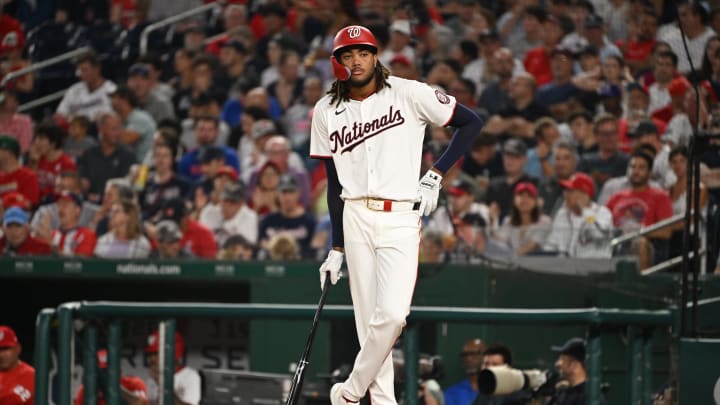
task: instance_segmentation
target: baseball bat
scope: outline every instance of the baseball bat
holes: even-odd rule
[[[322,309],[323,309],[329,288],[330,282],[330,276],[328,275],[325,280],[316,312],[315,313],[312,324],[304,350],[296,368],[288,395],[286,405],[296,405],[300,396],[305,374],[305,368],[309,363],[307,360],[311,350]]]

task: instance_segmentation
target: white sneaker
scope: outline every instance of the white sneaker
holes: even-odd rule
[[[337,383],[332,386],[330,393],[330,397],[331,405],[355,405],[359,403],[357,402],[350,401],[344,397],[343,383]]]

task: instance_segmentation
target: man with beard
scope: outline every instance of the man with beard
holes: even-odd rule
[[[440,184],[445,173],[462,155],[482,128],[483,122],[476,114],[450,96],[425,84],[392,76],[378,60],[378,41],[366,27],[349,26],[340,30],[335,37],[331,59],[337,79],[326,96],[316,104],[312,118],[310,156],[325,160],[328,182],[328,205],[332,226],[333,248],[320,268],[321,287],[325,285],[326,276],[333,285],[338,281],[343,260],[346,252],[357,331],[361,347],[347,381],[334,384],[329,394],[332,405],[356,404],[369,391],[375,405],[396,405],[391,349],[405,325],[416,281],[419,252],[421,215],[430,215],[437,206]],[[421,165],[424,130],[428,124],[458,128],[445,152],[417,183]]]

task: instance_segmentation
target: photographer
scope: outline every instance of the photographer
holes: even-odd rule
[[[477,338],[472,338],[465,342],[461,353],[460,353],[467,378],[447,388],[444,393],[445,405],[470,405],[474,400],[478,393],[478,389],[476,377],[477,372],[481,369],[483,358],[483,354],[485,350],[485,345],[481,339]]]
[[[478,395],[472,405],[523,405],[529,402],[532,395],[529,390],[522,390],[508,395],[487,395],[481,392]],[[490,367],[512,367],[512,352],[509,347],[501,344],[494,344],[489,346],[483,353],[482,369],[486,369]]]
[[[577,337],[568,340],[561,346],[553,346],[552,351],[560,353],[556,361],[555,366],[559,373],[562,380],[568,384],[558,385],[555,392],[547,405],[586,405],[586,371],[584,363],[586,354],[586,348],[584,339]]]
[[[438,356],[433,356],[421,353],[418,365],[418,374],[419,379],[417,396],[419,405],[445,405],[442,389],[438,381],[443,378],[443,366],[442,359]],[[397,389],[404,386],[404,379],[405,373],[404,369],[405,363],[404,353],[401,349],[395,348],[392,352],[393,363],[396,393],[396,397],[399,405],[406,404],[405,392]]]

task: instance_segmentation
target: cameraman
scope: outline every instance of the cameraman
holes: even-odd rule
[[[568,340],[561,346],[552,346],[552,351],[560,353],[555,365],[560,375],[560,378],[568,384],[563,387],[559,386],[547,405],[586,405],[586,371],[584,363],[586,354],[586,348],[584,339],[576,337]]]
[[[470,405],[474,400],[478,393],[476,374],[481,369],[485,345],[481,339],[477,338],[471,338],[466,341],[460,354],[462,359],[464,370],[467,377],[461,381],[452,385],[446,389],[444,393],[445,405]]]
[[[531,398],[531,393],[527,390],[520,391],[506,395],[487,395],[480,392],[472,404],[473,405],[525,405]],[[486,369],[490,367],[497,367],[501,366],[508,367],[512,367],[512,353],[509,347],[501,344],[494,344],[489,346],[483,353],[482,369]]]

